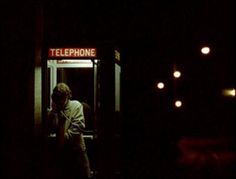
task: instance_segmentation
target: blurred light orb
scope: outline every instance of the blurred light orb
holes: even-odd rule
[[[181,72],[179,71],[175,71],[173,74],[175,78],[179,78],[181,76]]]
[[[163,82],[158,82],[157,85],[158,90],[159,89],[163,89],[165,85],[164,84]]]
[[[180,108],[182,106],[182,102],[180,100],[176,100],[175,102],[175,106],[178,108]]]
[[[231,97],[235,97],[235,89],[224,89],[222,92],[223,95],[226,96]]]
[[[210,53],[210,48],[208,47],[202,47],[201,49],[201,53],[206,55]]]

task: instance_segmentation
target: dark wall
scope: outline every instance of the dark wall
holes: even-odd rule
[[[2,81],[1,90],[1,101],[4,103],[1,108],[1,114],[3,114],[1,118],[2,127],[1,134],[1,159],[3,168],[2,169],[4,176],[3,178],[31,178],[34,164],[33,161],[33,150],[34,106],[34,70],[35,48],[35,19],[36,7],[34,3],[26,1],[22,2],[5,4],[2,6],[4,14],[3,15],[2,28],[3,30],[1,36],[2,49],[1,60],[1,77]]]

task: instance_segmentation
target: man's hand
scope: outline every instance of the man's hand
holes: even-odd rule
[[[58,111],[57,105],[53,102],[52,103],[52,112],[57,113]]]

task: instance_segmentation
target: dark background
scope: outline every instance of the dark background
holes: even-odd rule
[[[234,16],[235,8],[232,0],[219,1],[207,0],[185,1],[131,1],[62,1],[33,1],[25,0],[17,2],[11,1],[1,3],[2,14],[1,33],[2,50],[1,55],[1,99],[2,103],[1,132],[2,153],[4,174],[11,178],[31,178],[38,170],[38,155],[34,153],[35,141],[34,137],[33,108],[32,101],[34,97],[34,61],[38,49],[50,46],[72,45],[97,46],[107,45],[119,47],[121,53],[122,65],[121,91],[122,113],[121,135],[122,139],[121,150],[122,156],[121,167],[124,177],[131,178],[166,178],[170,172],[174,159],[179,154],[175,144],[182,136],[225,137],[233,138],[235,127],[234,123],[235,115],[235,101],[221,96],[221,92],[223,88],[235,87],[234,69],[235,48],[235,21]],[[184,107],[178,111],[173,107],[172,102],[178,95],[184,99]],[[171,76],[174,66],[180,68],[183,74],[179,81],[175,82]],[[166,89],[159,94],[155,86],[158,80],[166,81]],[[209,56],[200,55],[200,47],[206,44],[212,48]]]

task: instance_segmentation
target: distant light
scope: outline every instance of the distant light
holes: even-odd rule
[[[235,97],[235,89],[224,89],[222,93],[224,96],[233,97]]]
[[[173,74],[173,75],[175,78],[179,78],[181,76],[181,72],[179,71],[175,71]]]
[[[157,84],[157,88],[162,89],[163,89],[165,85],[164,84],[163,82],[158,82]]]
[[[182,106],[182,102],[180,100],[176,100],[175,102],[175,106],[178,108]]]
[[[210,48],[208,47],[202,47],[201,50],[202,54],[206,55],[210,53]]]

